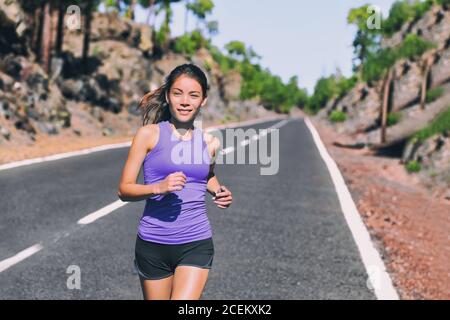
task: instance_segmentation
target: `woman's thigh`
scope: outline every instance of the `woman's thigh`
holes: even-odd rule
[[[173,277],[173,287],[171,296],[171,300],[198,300],[201,296],[207,281],[210,269],[197,267],[192,266],[180,265],[175,269],[175,273]]]
[[[150,280],[146,279],[139,275],[142,290],[143,294],[145,300],[170,300],[172,291],[173,281],[174,276],[173,275],[166,278],[161,279],[157,280]]]
[[[173,281],[172,300],[179,299],[191,300],[200,299],[201,295],[206,284],[210,269],[211,269],[214,255],[214,246],[212,238],[201,240],[190,243],[180,249],[177,255],[179,257],[176,263],[176,267]]]

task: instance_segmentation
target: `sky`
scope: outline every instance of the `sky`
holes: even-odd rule
[[[212,13],[206,17],[208,21],[218,21],[219,33],[212,38],[212,43],[224,52],[224,45],[230,41],[237,40],[244,42],[249,47],[262,57],[259,61],[261,67],[269,69],[271,73],[280,76],[285,84],[291,76],[297,76],[299,87],[307,89],[309,94],[313,93],[315,83],[320,77],[332,74],[339,68],[344,76],[350,76],[352,72],[352,64],[353,52],[352,42],[357,28],[347,24],[346,18],[350,9],[367,4],[377,5],[385,18],[394,0],[375,0],[371,2],[356,0],[281,0],[277,1],[261,0],[214,0],[215,7]],[[171,36],[178,36],[184,33],[185,23],[185,1],[173,5],[174,15],[171,27]],[[146,22],[147,12],[139,7],[136,11],[136,21],[141,22]],[[188,18],[188,32],[195,28],[196,18],[190,14]],[[156,18],[157,28],[163,20],[163,13]]]

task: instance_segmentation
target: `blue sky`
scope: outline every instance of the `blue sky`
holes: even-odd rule
[[[368,3],[379,6],[385,18],[394,0],[379,0],[370,2],[357,0],[281,0],[277,1],[261,0],[214,0],[215,6],[212,14],[207,17],[207,21],[214,20],[218,21],[219,33],[213,39],[213,43],[222,49],[227,42],[234,40],[242,41],[262,57],[260,63],[264,68],[268,68],[272,73],[280,76],[285,83],[291,76],[298,75],[299,87],[305,87],[311,95],[315,83],[320,77],[333,73],[338,66],[345,76],[351,75],[351,69],[353,53],[352,42],[356,29],[346,23],[347,14],[350,9]],[[172,29],[172,36],[178,36],[184,32],[185,3],[173,4],[174,14]],[[136,11],[136,20],[142,22],[146,20],[147,12],[139,8]],[[188,31],[195,28],[195,19],[192,15],[188,17]],[[163,14],[159,14],[155,24],[159,26],[163,18]]]

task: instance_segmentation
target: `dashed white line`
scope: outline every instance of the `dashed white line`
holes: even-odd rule
[[[76,222],[79,224],[83,224],[83,225],[91,223],[104,216],[125,205],[129,202],[118,200],[84,217]]]
[[[116,148],[120,148],[131,145],[131,142],[124,142],[126,143],[113,144],[90,148],[78,151],[64,153],[43,157],[36,158],[2,165],[0,165],[0,170],[4,170],[20,166],[47,161],[55,160],[78,155],[86,154],[94,152]],[[100,209],[85,216],[77,221],[77,224],[86,225],[91,223],[105,216],[128,203],[120,200],[118,200]],[[44,248],[41,244],[36,244],[18,253],[14,256],[6,259],[0,262],[0,272],[4,271],[41,250]],[[265,135],[275,128],[279,128],[288,122],[290,120],[284,120],[266,129],[261,130],[260,135]],[[233,152],[236,147],[229,147],[220,151],[223,153]],[[260,137],[256,135],[252,137],[252,139],[246,140],[248,144],[252,140],[256,140]]]
[[[44,247],[40,244],[36,244],[20,252],[13,256],[2,261],[0,261],[0,272],[2,272],[6,270],[12,266],[18,263],[36,253],[42,249]]]

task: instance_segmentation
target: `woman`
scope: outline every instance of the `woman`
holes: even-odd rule
[[[206,191],[213,195],[213,199],[218,207],[224,209],[229,207],[232,201],[232,194],[228,188],[220,184],[214,173],[214,165],[221,140],[192,125],[201,108],[206,104],[208,86],[206,77],[202,70],[193,64],[183,64],[172,70],[161,87],[145,95],[141,100],[140,105],[144,110],[143,127],[138,129],[132,143],[122,174],[118,192],[119,198],[124,201],[133,201],[146,200],[145,208],[138,227],[135,249],[135,266],[139,276],[144,298],[148,300],[155,299],[200,299],[212,265],[214,250],[211,227],[207,216],[205,198]],[[135,183],[142,163],[145,185]]]

